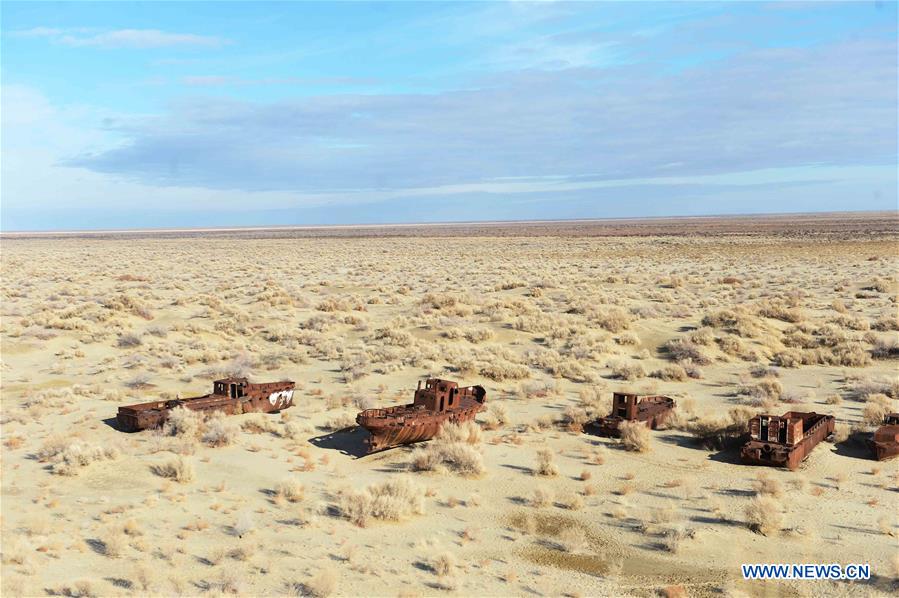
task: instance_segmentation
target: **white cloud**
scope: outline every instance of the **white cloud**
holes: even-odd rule
[[[74,47],[123,48],[146,49],[181,46],[190,46],[215,48],[228,44],[229,40],[219,37],[185,33],[175,33],[152,29],[125,29],[102,31],[86,28],[62,29],[43,27],[37,27],[30,29],[17,31],[12,34],[21,37],[41,37],[50,39],[52,42]]]

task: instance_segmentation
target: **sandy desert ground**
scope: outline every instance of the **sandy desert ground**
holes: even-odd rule
[[[897,367],[899,220],[894,213],[799,217],[362,229],[41,236],[5,236],[2,248],[2,595],[140,595],[539,596],[888,595],[897,592],[897,463],[870,460],[863,439],[885,410],[899,411]],[[362,433],[351,426],[359,408],[409,402],[417,381],[430,375],[487,387],[489,408],[463,436],[360,457]],[[276,415],[247,414],[126,435],[114,428],[118,405],[211,392],[213,378],[244,373],[257,381],[296,380],[295,407]],[[699,439],[735,431],[755,412],[831,412],[838,420],[835,443],[822,443],[797,472],[741,465],[734,447],[708,448]],[[628,445],[582,433],[582,423],[607,411],[613,390],[664,393],[679,400],[679,415],[670,427]],[[742,562],[871,563],[873,578],[866,582],[746,582],[739,577]]]

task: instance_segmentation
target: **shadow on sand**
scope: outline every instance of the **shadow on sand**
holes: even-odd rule
[[[365,441],[369,434],[365,429],[359,426],[354,426],[309,439],[310,443],[320,448],[333,450],[337,450],[343,454],[357,458],[368,455],[368,451]]]
[[[116,417],[111,417],[102,420],[102,423],[117,431],[122,432],[126,432],[119,425]]]

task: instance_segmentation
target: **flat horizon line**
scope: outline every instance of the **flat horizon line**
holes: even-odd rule
[[[430,227],[469,225],[491,226],[495,225],[573,223],[586,223],[704,219],[728,219],[793,217],[802,216],[822,216],[844,214],[879,214],[899,216],[899,210],[839,210],[815,212],[776,212],[686,215],[640,216],[511,220],[428,221],[414,222],[329,224],[288,224],[213,226],[163,227],[84,229],[0,230],[0,237],[58,235],[129,234],[186,233],[197,232],[239,232],[281,230],[320,230],[402,228],[421,226]]]

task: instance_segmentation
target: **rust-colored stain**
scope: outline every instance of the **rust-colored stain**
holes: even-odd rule
[[[294,381],[284,381],[264,383],[251,383],[245,378],[227,378],[213,381],[213,393],[198,397],[151,402],[119,407],[117,415],[119,429],[130,432],[159,427],[167,420],[172,409],[180,407],[203,412],[221,411],[228,415],[251,412],[274,412],[293,406],[293,394],[295,385]]]
[[[371,434],[365,441],[369,453],[404,444],[408,444],[433,438],[443,424],[470,421],[483,409],[486,398],[486,391],[482,386],[461,387],[455,382],[434,378],[428,378],[423,389],[420,380],[412,404],[396,406],[380,409],[367,409],[357,415],[356,422]]]
[[[613,402],[612,411],[608,416],[599,418],[586,426],[586,430],[602,436],[613,437],[620,437],[619,425],[624,421],[638,421],[643,422],[651,429],[655,429],[669,418],[676,406],[676,402],[671,398],[664,396],[642,396],[625,393],[613,393]]]
[[[750,439],[741,449],[741,458],[746,463],[779,467],[785,467],[794,471],[819,443],[834,432],[835,420],[833,416],[807,412],[791,412],[778,417],[765,414],[756,415],[749,421]]]
[[[899,413],[891,413],[885,416],[883,423],[874,433],[872,438],[869,441],[869,446],[876,460],[884,460],[899,455]]]

